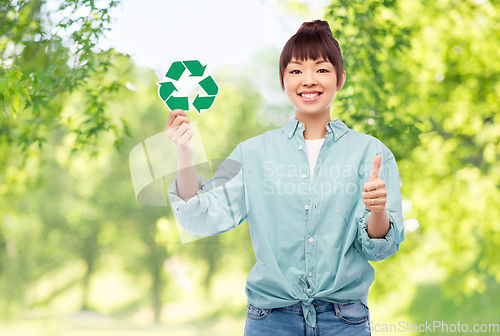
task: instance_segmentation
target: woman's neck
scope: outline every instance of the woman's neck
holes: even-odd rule
[[[327,133],[326,124],[331,121],[330,115],[307,115],[296,113],[294,118],[300,121],[305,124],[305,129],[303,134],[305,140],[325,139]]]

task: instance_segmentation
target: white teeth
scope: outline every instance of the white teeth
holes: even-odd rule
[[[303,97],[308,99],[313,98],[319,95],[319,93],[315,92],[317,93],[303,93],[302,96]]]

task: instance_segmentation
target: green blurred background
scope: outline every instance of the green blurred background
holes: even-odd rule
[[[115,13],[123,4],[117,1],[63,0],[59,2],[0,0],[0,303],[0,335],[243,335],[246,309],[245,280],[255,260],[247,222],[224,234],[181,244],[170,207],[146,207],[135,200],[127,155],[138,143],[164,130],[169,111],[157,96],[158,75],[150,68],[138,65],[130,55],[98,44],[113,27]],[[493,324],[500,324],[500,162],[500,2],[483,0],[430,1],[426,0],[332,1],[318,6],[306,1],[262,0],[260,6],[272,6],[297,22],[320,18],[327,19],[342,50],[347,78],[332,107],[332,119],[340,118],[352,129],[378,137],[394,152],[401,177],[406,236],[397,255],[373,265],[377,273],[369,295],[370,316],[374,324],[439,322],[450,324]],[[281,91],[278,78],[279,47],[262,46],[246,61],[237,65],[219,65],[211,73],[222,89],[213,108],[199,116],[193,109],[188,117],[197,122],[208,159],[225,159],[239,142],[280,126],[293,117],[293,108]],[[164,32],[182,33],[182,28],[165,21]],[[231,30],[250,30],[254,27],[226,27]],[[439,328],[436,333],[414,332],[410,334],[443,334]],[[237,17],[246,13],[236,12],[227,14]],[[372,334],[397,335],[401,332]],[[215,55],[218,50],[204,50]]]

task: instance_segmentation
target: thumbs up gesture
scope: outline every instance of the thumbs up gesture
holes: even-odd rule
[[[363,199],[367,209],[373,212],[382,212],[386,210],[386,200],[387,192],[385,187],[385,183],[379,176],[379,170],[381,165],[382,157],[381,155],[376,155],[373,164],[373,166],[368,182],[363,185],[364,192],[362,194]]]

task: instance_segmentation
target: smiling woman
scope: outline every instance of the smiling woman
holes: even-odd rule
[[[366,325],[370,318],[367,304],[368,290],[374,278],[374,270],[369,262],[385,259],[397,252],[404,237],[401,198],[398,169],[392,152],[378,139],[352,130],[339,119],[331,121],[330,108],[335,95],[344,85],[346,74],[343,69],[341,51],[325,21],[305,22],[284,47],[280,60],[280,81],[295,109],[295,116],[280,129],[270,131],[240,143],[221,165],[213,178],[206,182],[196,174],[193,165],[193,149],[189,142],[191,135],[187,118],[174,110],[168,120],[181,117],[171,128],[171,141],[180,141],[186,152],[178,151],[178,162],[189,162],[189,169],[180,169],[168,192],[179,223],[192,235],[216,235],[232,230],[247,219],[257,262],[248,275],[245,291],[248,299],[245,336],[317,334],[321,329],[322,335],[370,335]],[[223,188],[205,188],[229,168],[235,161],[240,168],[237,173],[228,175]]]

